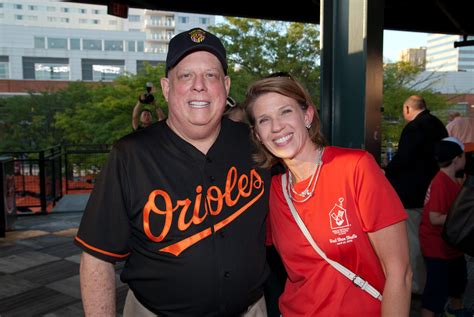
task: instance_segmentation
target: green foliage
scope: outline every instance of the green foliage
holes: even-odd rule
[[[227,17],[226,22],[210,28],[211,32],[217,35],[223,41],[227,51],[230,69],[229,74],[232,80],[231,94],[236,100],[240,101],[244,100],[246,88],[254,81],[275,72],[288,72],[303,82],[317,104],[319,100],[319,78],[320,74],[319,61],[320,52],[319,47],[319,32],[316,25],[308,24]]]
[[[0,123],[0,150],[6,151],[23,150],[38,150],[58,143],[71,144],[111,144],[132,131],[131,122],[133,108],[139,95],[145,92],[145,82],[152,81],[156,89],[152,92],[156,99],[156,104],[163,108],[166,114],[166,106],[160,90],[159,80],[164,75],[164,65],[153,67],[146,65],[144,72],[137,75],[127,74],[118,78],[113,83],[96,83],[72,82],[65,88],[54,93],[46,92],[37,94],[32,92],[27,96],[19,96],[0,100],[0,109],[2,116]],[[150,109],[154,114],[154,106],[148,105],[144,107]]]

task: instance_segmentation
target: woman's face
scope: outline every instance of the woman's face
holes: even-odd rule
[[[304,146],[312,144],[306,125],[311,124],[314,113],[313,107],[310,106],[304,111],[297,102],[293,99],[277,93],[265,93],[256,99],[251,108],[252,114],[255,119],[254,132],[256,136],[262,143],[273,155],[286,161],[296,159],[304,153]]]

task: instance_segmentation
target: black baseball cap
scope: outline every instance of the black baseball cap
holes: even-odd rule
[[[462,142],[458,139],[454,137],[447,137],[439,141],[435,146],[435,158],[438,163],[443,163],[448,162],[452,160],[457,156],[461,155],[464,150],[464,146]]]
[[[192,52],[197,51],[207,51],[215,55],[221,63],[225,74],[227,74],[227,70],[226,51],[221,41],[214,35],[200,28],[194,28],[187,31],[180,33],[173,37],[169,43],[168,51],[166,61],[166,77],[168,74],[169,70],[175,66],[179,61]]]

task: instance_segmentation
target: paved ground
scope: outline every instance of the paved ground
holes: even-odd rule
[[[79,257],[80,251],[72,241],[83,213],[77,209],[83,209],[86,201],[85,197],[67,197],[65,201],[60,202],[52,213],[48,215],[28,216],[18,217],[14,227],[14,231],[7,232],[6,238],[0,238],[0,317],[13,316],[83,316],[79,284]],[[470,258],[468,266],[470,279],[465,298],[466,306],[474,310],[474,258]],[[117,265],[117,311],[121,312],[128,287],[119,281],[118,275],[122,267]],[[418,317],[420,304],[419,296],[413,296],[411,317]],[[68,210],[67,205],[71,206],[72,212]]]

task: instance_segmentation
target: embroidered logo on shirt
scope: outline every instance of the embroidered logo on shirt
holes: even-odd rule
[[[339,234],[337,235],[345,234],[349,230],[350,224],[347,217],[347,213],[345,207],[344,209],[343,204],[344,198],[340,197],[339,202],[334,204],[334,206],[329,213],[329,216],[330,226],[334,234]]]
[[[350,243],[358,237],[357,234],[346,234],[349,232],[351,224],[349,222],[347,214],[347,210],[343,206],[344,198],[340,197],[338,203],[335,203],[329,214],[330,227],[331,227],[333,234],[339,236],[332,239],[329,239],[329,243],[338,245],[342,245]]]

